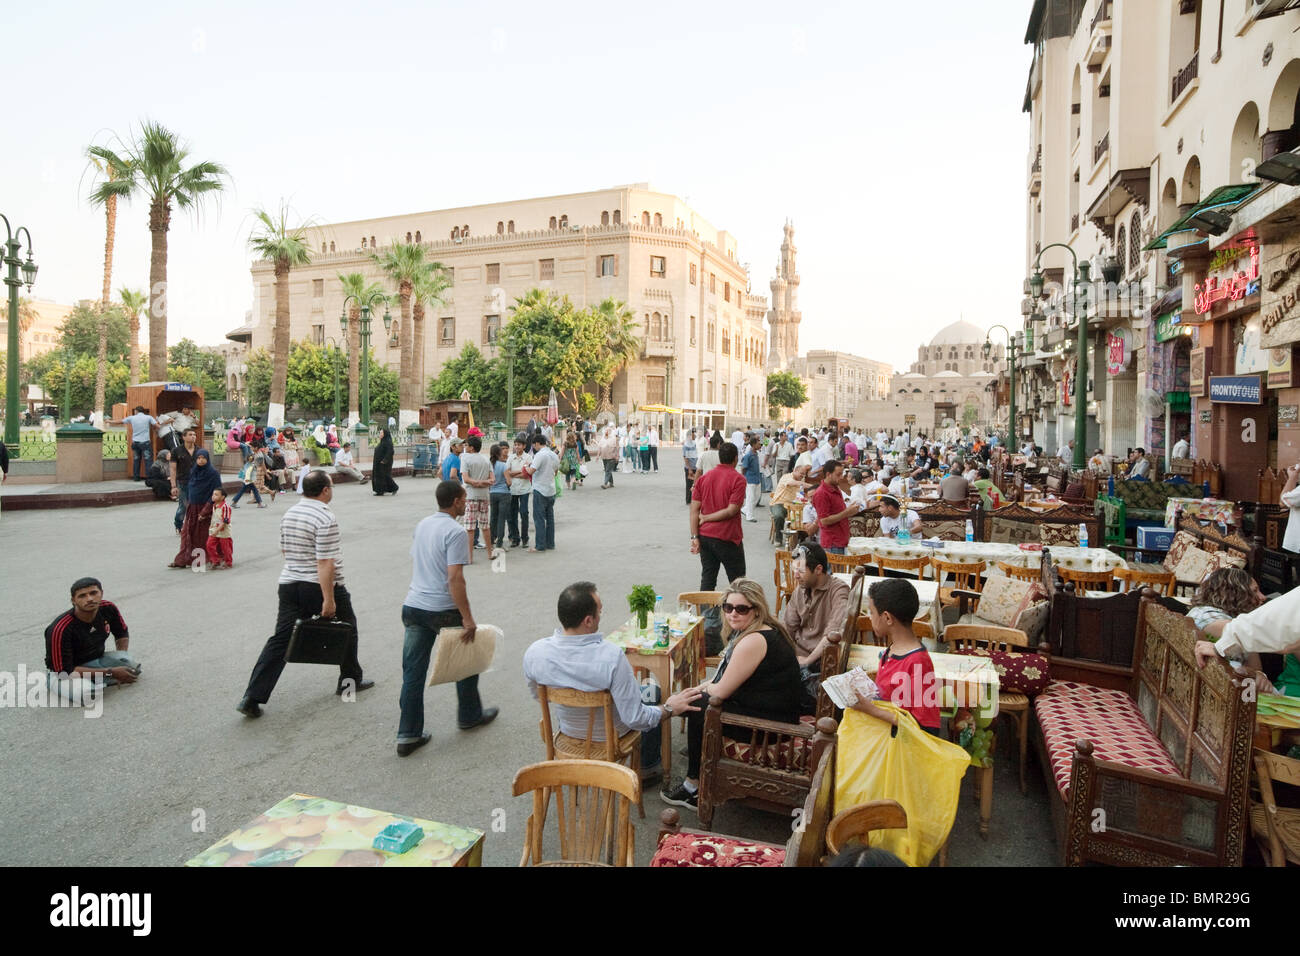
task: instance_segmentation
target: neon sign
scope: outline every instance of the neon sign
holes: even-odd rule
[[[1220,282],[1218,277],[1207,278],[1204,284],[1195,284],[1194,311],[1199,315],[1209,312],[1215,303],[1221,301],[1239,301],[1249,294],[1251,285],[1259,280],[1259,246],[1252,246],[1249,251],[1250,259],[1250,268],[1246,271],[1239,271]]]

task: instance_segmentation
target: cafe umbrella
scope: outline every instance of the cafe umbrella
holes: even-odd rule
[[[546,415],[546,419],[549,425],[554,425],[559,421],[558,406],[558,399],[553,386],[550,390]]]

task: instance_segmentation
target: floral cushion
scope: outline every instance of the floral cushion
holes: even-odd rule
[[[1121,763],[1129,767],[1179,777],[1179,769],[1142,716],[1135,702],[1125,692],[1074,682],[1053,681],[1035,700],[1034,707],[1047,749],[1054,779],[1062,798],[1067,800],[1077,740],[1089,740],[1094,745],[1094,758]]]
[[[1040,541],[1045,547],[1060,545],[1075,547],[1079,546],[1079,530],[1077,524],[1043,523],[1039,525]]]
[[[749,842],[703,833],[680,833],[663,835],[649,865],[654,867],[783,867],[786,857],[786,848],[769,844]]]
[[[1198,548],[1198,541],[1191,533],[1184,531],[1179,531],[1174,537],[1163,563],[1166,571],[1174,571],[1185,553],[1190,548]]]
[[[785,738],[769,744],[766,748],[759,748],[747,741],[734,740],[723,736],[722,753],[724,757],[750,764],[756,764],[767,768],[802,773],[807,773],[811,760],[812,740],[800,737]],[[801,715],[800,723],[809,726],[815,726],[817,715]]]
[[[1038,522],[1012,521],[1001,518],[994,512],[991,518],[990,535],[990,541],[997,543],[1039,543]]]
[[[1218,556],[1198,548],[1190,548],[1185,551],[1174,568],[1174,573],[1177,581],[1191,583],[1200,584],[1209,573],[1219,567]]]
[[[1050,683],[1050,663],[1048,658],[1041,654],[1035,653],[997,651],[977,647],[956,652],[990,658],[1000,677],[1000,690],[1022,693],[1032,697],[1042,693]]]
[[[990,623],[1005,627],[1013,627],[1022,610],[1028,605],[1031,595],[1032,583],[1004,576],[992,576],[987,579],[978,604],[978,615]]]
[[[1244,569],[1246,568],[1246,560],[1242,555],[1227,551],[1219,551],[1211,554],[1211,571],[1229,567]]]
[[[926,538],[937,538],[947,541],[965,541],[965,522],[960,520],[945,520],[926,523],[923,510],[920,514],[922,522],[922,535]]]
[[[881,537],[879,512],[874,512],[855,515],[850,518],[850,536],[855,537]]]

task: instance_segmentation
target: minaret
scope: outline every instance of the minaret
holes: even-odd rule
[[[788,219],[784,226],[784,238],[780,248],[781,253],[776,275],[770,283],[772,307],[768,315],[771,332],[770,346],[768,352],[768,370],[778,370],[786,367],[799,355],[798,340],[798,328],[802,316],[798,309],[797,296],[799,281],[796,265],[797,250],[793,242],[794,227]]]

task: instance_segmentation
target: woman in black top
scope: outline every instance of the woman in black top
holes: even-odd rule
[[[723,639],[728,642],[714,677],[697,688],[703,695],[687,714],[688,765],[686,780],[661,796],[665,802],[694,809],[698,806],[698,781],[701,761],[705,712],[711,699],[721,699],[726,713],[787,723],[798,723],[803,689],[793,640],[769,610],[762,586],[753,580],[741,578],[731,581],[722,603]],[[724,726],[724,734],[735,739],[749,740],[750,731]]]
[[[386,427],[381,430],[381,439],[374,452],[372,462],[372,490],[375,495],[380,496],[386,493],[397,493],[398,486],[391,477],[391,471],[394,458],[394,448],[389,429]]]

